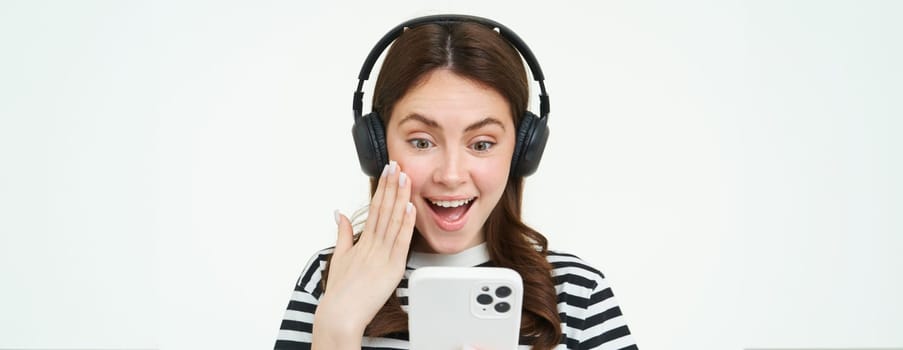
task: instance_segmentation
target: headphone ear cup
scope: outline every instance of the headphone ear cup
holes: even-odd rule
[[[377,113],[373,112],[362,117],[356,120],[352,130],[354,141],[362,171],[369,176],[374,177],[379,177],[385,164],[388,164],[388,159],[385,140],[385,134],[381,119]]]
[[[534,173],[538,168],[549,134],[549,130],[547,124],[547,118],[541,118],[530,112],[526,111],[518,126],[515,150],[512,158],[511,171],[511,176],[518,177],[525,177]]]
[[[509,176],[514,177],[520,176],[518,172],[520,163],[526,141],[526,136],[530,131],[533,121],[533,114],[528,111],[522,117],[516,129],[516,142],[514,152],[512,158],[510,172]]]

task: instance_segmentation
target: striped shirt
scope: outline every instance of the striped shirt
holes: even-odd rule
[[[552,274],[558,299],[558,307],[563,335],[561,342],[556,350],[573,349],[636,350],[636,345],[616,300],[603,274],[573,255],[549,251],[547,259],[553,267]],[[275,346],[276,350],[310,349],[313,319],[319,298],[323,291],[321,287],[321,276],[332,248],[319,251],[310,259],[296,284],[281,325]],[[413,270],[423,266],[491,266],[487,247],[484,243],[457,254],[445,255],[410,252],[405,275],[395,293],[400,299],[403,310],[407,311],[407,280]],[[362,349],[409,349],[407,333],[378,337],[362,337]],[[520,345],[519,350],[531,349],[529,345]]]

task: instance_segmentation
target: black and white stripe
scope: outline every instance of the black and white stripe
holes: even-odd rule
[[[574,255],[550,252],[547,257],[553,268],[552,273],[558,298],[558,307],[564,337],[557,350],[570,349],[636,350],[637,347],[611,289],[602,273]],[[296,284],[278,334],[275,349],[281,350],[310,349],[313,318],[322,290],[319,283],[332,247],[319,252],[310,259]],[[383,337],[363,337],[362,349],[409,349],[406,333]],[[400,299],[403,309],[407,312],[407,278],[413,270],[409,265],[396,292]],[[523,342],[519,349],[524,350],[531,348]],[[489,265],[488,261],[471,266]]]

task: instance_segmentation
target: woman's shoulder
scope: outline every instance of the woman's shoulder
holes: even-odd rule
[[[553,250],[549,250],[546,255],[546,259],[550,264],[552,268],[552,275],[555,280],[556,284],[567,283],[594,290],[603,285],[607,286],[604,274],[598,269],[586,261],[574,254]]]
[[[323,271],[325,271],[327,263],[335,247],[328,247],[320,250],[316,252],[309,258],[296,283],[296,290],[303,291],[310,293],[318,291]]]
[[[330,257],[334,250],[334,246],[324,248],[314,252],[308,260],[308,266],[311,262],[320,261],[325,261]]]
[[[637,349],[636,345],[617,301],[607,280],[601,271],[576,255],[557,251],[549,251],[546,257],[552,267],[552,272],[559,298],[559,310],[565,323],[564,331],[569,345],[578,344],[572,347],[586,348],[625,349]]]

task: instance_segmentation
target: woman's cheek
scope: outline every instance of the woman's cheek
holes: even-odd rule
[[[429,160],[414,158],[416,159],[410,159],[396,160],[398,161],[402,171],[406,173],[412,184],[412,192],[416,191],[427,181],[429,174],[429,169],[424,166],[429,164]]]

